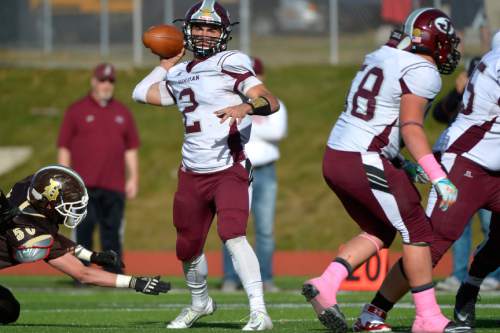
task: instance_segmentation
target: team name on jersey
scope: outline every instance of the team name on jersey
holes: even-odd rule
[[[179,80],[171,79],[168,81],[174,84],[184,84],[190,82],[197,81],[201,78],[200,77],[199,75],[195,75],[188,77],[181,80]]]

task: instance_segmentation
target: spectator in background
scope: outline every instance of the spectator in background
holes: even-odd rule
[[[491,34],[488,24],[487,19],[484,0],[451,0],[451,19],[453,20],[458,36],[462,41],[459,46],[459,50],[463,55],[465,29],[468,28],[479,29],[480,34],[481,52],[485,53],[488,51]]]
[[[461,281],[466,277],[471,251],[472,239],[472,219],[464,230],[460,238],[456,240],[452,247],[453,255],[453,271],[451,275],[444,280],[436,284],[436,289],[447,291],[456,291],[460,286]],[[444,98],[437,103],[433,111],[434,118],[438,121],[450,125],[455,119],[460,110],[463,94],[468,81],[477,65],[481,59],[480,57],[474,57],[468,63],[465,71],[461,72],[456,79],[455,86]],[[482,283],[481,288],[484,291],[495,290],[500,287],[500,268],[487,277]],[[488,239],[488,235],[490,227],[491,212],[481,208],[478,212],[481,225],[481,230],[484,236],[484,243]],[[492,40],[491,45],[493,49],[500,46],[500,32],[497,32]]]
[[[275,209],[277,189],[276,169],[275,162],[279,159],[280,155],[278,144],[287,134],[287,114],[285,106],[279,101],[280,107],[279,111],[267,117],[259,116],[252,116],[252,129],[250,139],[245,148],[253,167],[253,179],[251,209],[255,224],[255,247],[260,266],[264,290],[268,292],[275,292],[279,291],[273,280],[272,263],[273,254],[275,247],[274,235]],[[228,251],[224,246],[223,250],[224,262],[224,275],[221,290],[227,292],[234,291],[241,286]],[[260,59],[253,58],[253,69],[257,77],[262,81],[264,80],[264,68]]]
[[[107,63],[102,63],[95,67],[91,81],[91,89],[90,93],[70,106],[65,113],[58,140],[58,162],[62,165],[69,166],[76,170],[83,178],[89,190],[89,197],[88,214],[85,222],[76,228],[76,242],[89,249],[93,249],[93,233],[95,225],[99,225],[101,246],[104,251],[113,250],[122,258],[122,239],[125,198],[131,199],[137,195],[139,181],[138,166],[138,157],[139,137],[132,114],[123,104],[113,98],[116,77],[114,67]],[[105,270],[116,273],[121,273],[121,269],[116,267],[104,266]]]

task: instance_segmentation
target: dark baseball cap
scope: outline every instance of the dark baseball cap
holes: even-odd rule
[[[261,59],[260,59],[256,57],[252,57],[252,66],[254,71],[256,75],[263,75],[264,73],[264,67],[262,62]]]
[[[100,81],[103,81],[108,80],[112,82],[114,82],[116,79],[114,66],[108,63],[100,63],[95,67],[93,72],[93,76]]]

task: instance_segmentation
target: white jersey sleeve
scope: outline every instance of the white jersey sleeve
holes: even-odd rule
[[[420,56],[411,53],[386,46],[384,46],[365,57],[364,63],[353,80],[346,99],[345,110],[341,114],[331,132],[327,143],[329,147],[336,150],[366,153],[378,153],[389,159],[395,158],[399,153],[402,140],[400,133],[399,122],[401,95],[412,94],[433,100],[441,87],[441,79],[435,65]]]
[[[243,94],[246,95],[247,91],[253,87],[263,83],[256,77],[252,67],[252,63],[250,57],[245,54],[238,52],[234,51],[229,53],[221,59],[221,71],[226,74],[231,76],[236,79],[234,90]]]
[[[454,122],[441,136],[438,142],[440,151],[446,153],[460,155],[475,162],[484,168],[493,171],[500,171],[500,55],[500,50],[488,52],[476,67],[465,90],[462,102],[462,109]]]
[[[430,100],[434,99],[441,89],[441,80],[438,72],[435,67],[428,63],[417,63],[404,70],[401,80],[401,86],[409,90],[402,93],[410,93]]]

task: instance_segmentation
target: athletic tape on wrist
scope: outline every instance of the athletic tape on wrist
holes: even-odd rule
[[[77,245],[74,251],[76,257],[81,260],[88,262],[90,262],[91,261],[91,257],[93,252],[87,249],[80,245]]]
[[[115,283],[117,288],[129,288],[132,277],[130,276],[125,275],[117,274],[116,281]]]
[[[423,168],[425,172],[429,177],[429,178],[434,184],[437,180],[448,177],[446,175],[446,174],[436,160],[433,154],[427,154],[419,159],[418,161],[419,165]]]

